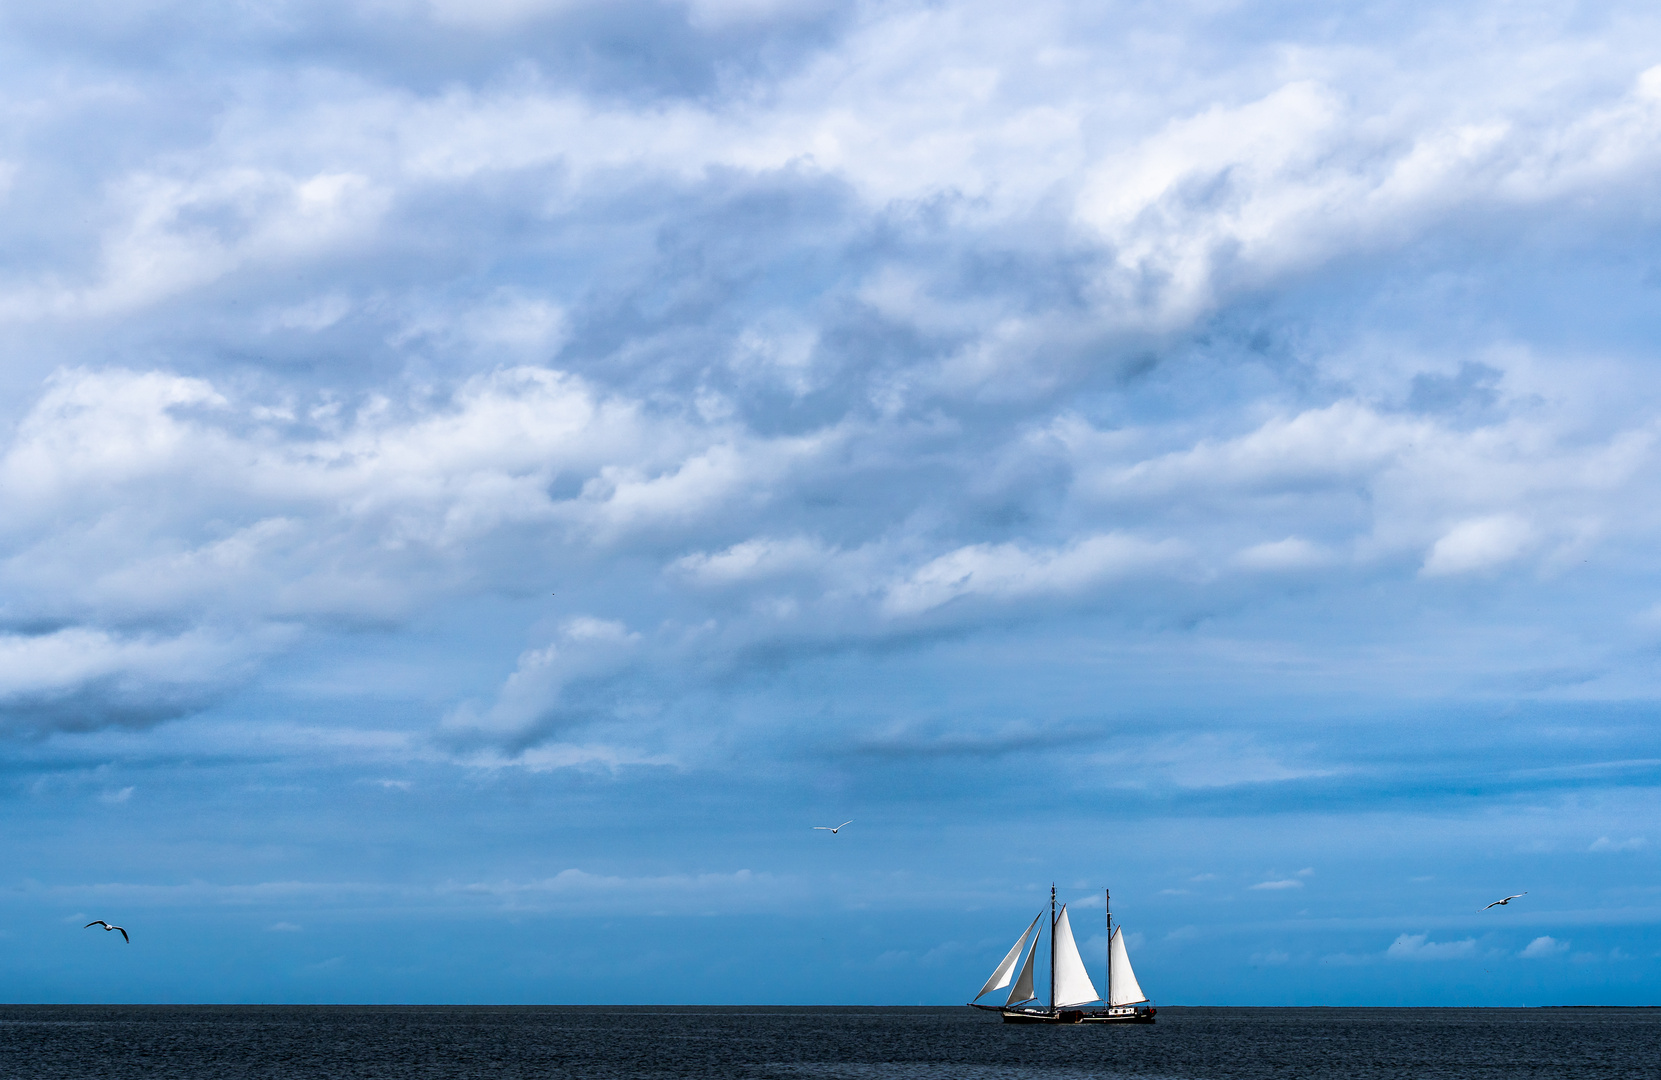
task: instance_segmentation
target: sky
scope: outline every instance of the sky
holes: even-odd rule
[[[18,0],[0,7],[0,999],[11,1001],[956,1004],[968,1000],[1056,886],[1099,979],[1106,887],[1144,988],[1160,1004],[1658,1004],[1661,991],[1661,13],[1651,3],[860,0],[97,0],[77,6]]]

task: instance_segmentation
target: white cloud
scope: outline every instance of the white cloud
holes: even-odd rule
[[[45,317],[71,320],[117,316],[211,285],[246,265],[325,256],[370,233],[387,206],[388,193],[378,189],[363,175],[347,171],[321,171],[307,176],[243,165],[231,165],[188,178],[145,173],[130,174],[112,186],[112,202],[123,222],[103,238],[99,271],[93,279],[77,286],[46,280],[0,296],[0,321],[26,322]]]
[[[714,892],[773,892],[779,885],[773,875],[755,873],[747,869],[729,872],[633,877],[599,874],[572,868],[541,880],[476,882],[453,886],[466,893],[534,903],[536,899],[550,900],[561,897],[594,897],[612,895],[679,897],[693,898]]]
[[[623,672],[635,658],[641,636],[619,622],[580,616],[565,621],[555,641],[540,649],[529,650],[520,655],[515,669],[501,687],[494,702],[482,711],[467,703],[445,716],[444,727],[452,732],[500,737],[515,737],[536,733],[541,727],[559,724],[562,706],[571,709],[570,692],[572,685],[606,680]],[[566,754],[561,764],[579,763]]]
[[[1234,561],[1239,565],[1250,570],[1269,571],[1289,571],[1321,566],[1331,561],[1333,557],[1320,547],[1298,537],[1289,537],[1282,540],[1262,543],[1243,550],[1236,555]]]
[[[1296,878],[1287,878],[1260,882],[1248,887],[1253,890],[1277,890],[1300,889],[1305,886],[1305,882]]]
[[[11,575],[92,602],[145,610],[225,596],[272,613],[362,607],[380,613],[381,568],[412,549],[443,550],[521,523],[614,539],[632,529],[687,524],[738,497],[754,500],[793,456],[814,451],[800,440],[764,447],[740,446],[667,419],[648,425],[637,403],[602,397],[580,379],[558,372],[520,367],[463,382],[447,404],[371,400],[345,420],[325,410],[317,434],[285,440],[290,412],[227,398],[205,381],[152,373],[70,371],[59,377],[23,422],[0,467],[0,483],[14,510],[6,528],[26,544],[11,557]],[[582,490],[554,499],[548,488],[565,475],[583,481]],[[198,538],[204,511],[220,519],[220,537]],[[51,544],[27,547],[30,527],[52,527]],[[107,528],[117,514],[128,518],[119,534]],[[99,567],[90,579],[82,568],[95,556]],[[247,522],[226,531],[225,516]]]
[[[693,26],[715,28],[752,23],[793,16],[798,18],[820,14],[832,6],[828,0],[685,0],[689,19]]]
[[[187,466],[196,455],[218,449],[201,441],[202,429],[181,417],[180,409],[218,410],[228,403],[207,381],[159,372],[93,372],[78,370],[57,373],[18,428],[0,466],[0,479],[8,496],[25,507],[79,486],[117,484]]]
[[[504,29],[532,19],[560,14],[587,6],[584,0],[425,0],[435,22],[467,28]]]
[[[293,909],[298,903],[316,911],[343,905],[394,903],[416,909],[584,912],[664,912],[681,903],[744,911],[775,911],[814,900],[810,883],[799,877],[746,869],[645,875],[626,875],[571,868],[540,878],[476,880],[436,879],[390,882],[355,880],[284,880],[224,883],[198,879],[174,885],[115,881],[47,887],[45,894],[70,901],[121,902],[166,908],[217,907]],[[304,926],[282,919],[265,926],[269,932],[299,933]]]
[[[1518,955],[1526,959],[1546,959],[1562,955],[1568,951],[1570,943],[1566,941],[1559,941],[1550,936],[1541,936],[1532,940]]]
[[[52,694],[95,679],[133,677],[172,680],[189,683],[212,677],[238,658],[236,653],[204,634],[164,637],[119,638],[103,632],[74,628],[41,635],[8,635],[0,638],[0,696],[14,697]]]
[[[1641,837],[1631,837],[1625,840],[1613,840],[1607,836],[1601,836],[1589,846],[1587,850],[1595,852],[1637,851],[1645,849],[1647,845],[1646,839]]]
[[[303,302],[278,308],[266,316],[263,326],[267,331],[288,330],[297,330],[314,333],[324,330],[340,322],[354,307],[349,297],[337,292],[332,292]]]
[[[1211,491],[1282,492],[1352,483],[1389,467],[1403,454],[1441,443],[1452,435],[1423,420],[1385,416],[1359,401],[1346,400],[1286,417],[1271,417],[1244,435],[1225,439],[1206,438],[1169,452],[1123,461],[1095,460],[1101,440],[1088,430],[1073,426],[1058,434],[1077,449],[1087,470],[1084,490],[1101,498],[1152,497]]]
[[[232,638],[203,629],[170,636],[155,634],[118,635],[99,630],[74,627],[38,635],[0,634],[0,727],[23,731],[88,730],[113,724],[146,725],[194,711],[210,698],[245,679],[257,661],[293,637],[278,627]]]
[[[1461,959],[1475,955],[1476,943],[1474,939],[1466,939],[1450,942],[1430,942],[1426,934],[1411,935],[1403,933],[1386,950],[1386,957],[1393,960],[1420,961],[1435,961]]]
[[[615,771],[628,767],[673,768],[683,767],[683,763],[671,755],[627,747],[602,744],[579,744],[551,742],[524,749],[510,755],[490,749],[459,755],[455,760],[469,767],[489,770],[516,769],[531,773],[548,772],[567,769]]]
[[[1135,777],[1128,786],[1141,786],[1162,778],[1181,788],[1193,790],[1219,789],[1252,784],[1266,784],[1331,775],[1331,769],[1298,761],[1292,747],[1271,751],[1249,736],[1226,734],[1203,734],[1180,737],[1162,737],[1131,747],[1116,748],[1088,755],[1085,760],[1105,775]]]
[[[801,536],[783,539],[759,538],[747,540],[715,553],[698,552],[681,557],[674,564],[675,568],[701,584],[732,584],[778,576],[823,567],[833,555],[815,541]]]
[[[1534,535],[1534,531],[1528,522],[1514,515],[1497,515],[1459,523],[1437,541],[1424,562],[1422,573],[1428,577],[1461,574],[1490,568],[1512,560],[1523,551]]]
[[[1185,555],[1185,545],[1173,540],[1151,541],[1116,533],[1086,537],[1064,548],[1032,550],[1017,544],[979,544],[962,547],[935,558],[887,588],[882,608],[891,616],[917,615],[961,597],[973,596],[1002,600],[1077,592],[1139,572],[1171,570]]]

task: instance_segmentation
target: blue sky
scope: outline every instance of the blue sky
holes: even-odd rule
[[[1661,545],[1661,15],[1645,4],[849,3],[785,0],[272,0],[262,3],[7,4],[0,13],[0,748],[0,997],[20,1001],[962,1002],[1058,884],[1099,967],[1100,887],[1112,886],[1144,987],[1165,1004],[1654,1003],[1661,995]],[[127,925],[131,947],[79,926],[96,917]]]

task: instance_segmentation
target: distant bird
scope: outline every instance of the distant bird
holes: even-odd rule
[[[1483,910],[1487,910],[1495,906],[1503,906],[1508,905],[1511,901],[1527,894],[1526,890],[1523,894],[1515,894],[1489,904]]]
[[[841,828],[851,823],[853,818],[835,827],[826,827],[822,826],[812,827],[817,831],[829,831],[835,834],[839,832]]]
[[[120,931],[126,943],[130,943],[130,938],[124,928],[109,924],[101,920],[95,920],[85,925],[83,928],[89,928],[93,926],[102,926],[106,932],[111,931]]]

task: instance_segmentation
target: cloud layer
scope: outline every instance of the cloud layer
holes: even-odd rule
[[[213,758],[203,795],[340,776],[389,796],[444,784],[569,783],[557,813],[601,823],[654,783],[667,818],[744,791],[769,806],[866,796],[1001,821],[1066,809],[1076,816],[1439,812],[1457,803],[1495,835],[1481,800],[1652,790],[1661,754],[1650,732],[1661,595],[1661,391],[1654,362],[1661,129],[1661,18],[1644,5],[1383,5],[1338,15],[1305,3],[1110,5],[723,0],[283,1],[234,9],[180,2],[7,8],[0,50],[0,322],[7,335],[0,445],[0,725],[19,793],[96,789],[139,807],[151,782],[116,773]],[[455,871],[459,880],[544,882],[513,895],[618,881],[725,882],[740,869],[715,857],[656,866],[638,837],[618,842],[638,863]],[[1579,806],[1559,848],[1641,863],[1651,855],[1628,821]],[[1317,861],[1291,850],[1235,867],[1254,902],[1313,902],[1316,878],[1260,871]],[[1468,959],[1477,939],[1402,934],[1383,956]]]

